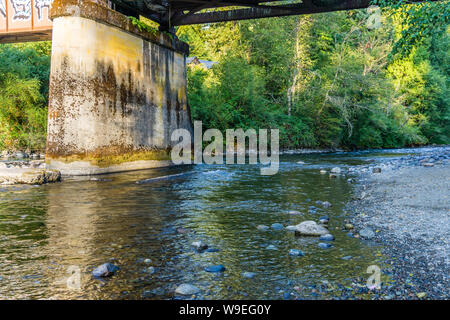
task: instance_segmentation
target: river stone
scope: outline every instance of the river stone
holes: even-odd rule
[[[268,250],[277,250],[277,247],[273,245],[270,245],[265,248]]]
[[[109,277],[113,275],[115,275],[113,274],[119,270],[119,268],[118,267],[110,263],[106,263],[102,265],[101,265],[93,270],[91,274],[95,277]]]
[[[330,172],[336,174],[337,174],[341,173],[341,169],[339,167],[336,167],[332,168]]]
[[[285,229],[288,231],[296,231],[296,226],[287,226]]]
[[[336,178],[339,177],[335,174],[330,174],[329,177],[332,178]]]
[[[301,212],[300,211],[292,210],[288,212],[290,215],[301,215]]]
[[[259,225],[258,224],[257,229],[262,231],[266,231],[270,228],[268,226],[264,225]]]
[[[281,224],[279,223],[275,223],[271,225],[271,228],[275,230],[281,230],[285,227]]]
[[[321,236],[329,233],[329,231],[324,227],[317,224],[316,222],[312,221],[305,221],[296,226],[296,235],[305,236]]]
[[[332,245],[328,243],[320,243],[318,244],[319,248],[324,249],[328,249],[332,247]]]
[[[423,163],[423,166],[426,167],[434,167],[434,164],[432,163]]]
[[[320,170],[320,174],[324,175],[325,174],[328,172],[325,170]]]
[[[243,272],[242,275],[242,277],[250,279],[255,277],[256,275],[256,273],[252,272]]]
[[[289,255],[291,256],[300,257],[305,255],[304,252],[303,252],[300,250],[294,249],[290,249],[289,251]]]
[[[381,173],[381,168],[380,167],[376,167],[374,168],[373,168],[372,172],[375,173]]]
[[[209,266],[204,269],[207,272],[215,273],[219,272],[223,272],[227,269],[222,265],[212,265],[214,266]]]
[[[190,284],[182,284],[176,288],[175,292],[176,294],[185,295],[193,295],[198,293],[199,291],[200,293],[200,289]]]
[[[335,239],[335,237],[331,234],[327,234],[320,236],[320,240],[323,241],[334,241]]]
[[[368,228],[363,228],[359,233],[362,238],[367,239],[371,239],[375,236],[375,232],[372,229]]]
[[[196,242],[192,242],[191,246],[194,247],[195,250],[199,252],[206,250],[208,247],[209,246],[205,244],[201,241],[194,241]]]

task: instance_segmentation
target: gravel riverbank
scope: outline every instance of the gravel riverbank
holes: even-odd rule
[[[356,199],[349,204],[348,209],[351,214],[351,221],[360,232],[362,239],[366,233],[366,240],[374,241],[384,246],[384,253],[387,258],[385,272],[392,278],[393,282],[382,286],[380,296],[393,299],[446,299],[450,297],[449,265],[450,243],[450,206],[449,202],[450,192],[450,147],[423,149],[418,155],[412,155],[374,165],[382,171],[376,174],[373,166],[361,168],[356,189]]]

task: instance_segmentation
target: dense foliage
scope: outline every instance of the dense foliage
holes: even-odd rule
[[[449,143],[449,31],[447,21],[421,20],[418,13],[424,4],[399,7],[383,10],[383,14],[375,10],[365,10],[283,18],[277,18],[183,27],[178,30],[178,36],[191,45],[191,56],[218,62],[210,71],[198,66],[188,68],[188,92],[193,118],[203,121],[206,128],[279,128],[282,148],[311,147],[343,147],[348,149],[394,147],[431,143],[442,144]],[[407,24],[404,13],[416,10],[414,21],[421,21],[421,26],[413,24],[419,34],[415,36],[402,32]],[[442,13],[443,5],[439,4],[426,4],[426,18]],[[373,23],[374,16],[381,21]]]
[[[383,12],[372,9],[322,14],[180,27],[177,31],[178,38],[189,43],[192,57],[218,62],[210,70],[197,65],[188,68],[188,93],[193,119],[203,121],[204,127],[224,130],[228,128],[279,128],[282,148],[321,147],[341,147],[349,149],[393,147],[426,144],[450,144],[449,78],[450,64],[448,13],[448,1],[407,5],[406,1],[376,0]],[[0,45],[0,149],[43,149],[45,141],[50,46],[49,42],[17,45]],[[146,29],[143,22],[133,20],[137,27]]]
[[[0,45],[0,149],[28,149],[41,150],[45,147],[47,115],[47,103],[49,80],[50,58],[50,42],[13,45]]]

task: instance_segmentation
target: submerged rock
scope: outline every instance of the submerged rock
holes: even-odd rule
[[[209,266],[204,269],[207,272],[215,273],[220,272],[224,272],[226,270],[225,266],[221,265],[212,265],[214,266]]]
[[[336,174],[337,174],[341,173],[341,169],[339,167],[336,167],[332,168],[330,172]]]
[[[305,221],[296,226],[296,230],[295,234],[299,236],[321,236],[329,233],[329,231],[324,227],[320,225],[313,221]]]
[[[325,173],[326,175],[327,171],[322,169],[321,171],[320,169],[320,174],[324,175]]]
[[[193,295],[198,293],[199,291],[200,293],[200,289],[190,284],[182,284],[178,286],[175,291],[176,294],[185,295]]]
[[[91,274],[95,277],[109,277],[115,274],[119,269],[120,268],[110,263],[106,263],[102,265],[101,265],[93,270]]]
[[[191,246],[198,252],[201,252],[207,249],[208,249],[208,245],[204,243],[201,241],[194,241],[196,242],[192,242]]]
[[[371,229],[367,227],[368,228],[365,228],[361,229],[359,233],[362,238],[367,239],[373,239],[371,238],[375,237],[375,232]]]
[[[255,277],[256,275],[256,273],[252,272],[243,272],[242,275],[242,277],[250,279]]]
[[[329,222],[329,217],[327,216],[323,216],[319,218],[319,222],[323,224],[328,224]]]
[[[275,230],[280,230],[284,229],[284,226],[281,224],[279,223],[275,223],[271,225],[271,228]]]
[[[326,201],[324,202],[322,202],[322,206],[325,208],[328,208],[332,206],[332,204],[330,202]]]
[[[324,249],[328,249],[332,247],[332,245],[328,243],[320,243],[318,244],[319,248]]]
[[[296,226],[287,226],[285,229],[288,231],[296,231]]]
[[[265,248],[268,250],[278,250],[276,246],[272,245],[270,245]]]
[[[261,231],[265,231],[269,230],[269,227],[265,225],[259,225],[258,224],[257,229]]]
[[[335,239],[335,237],[331,234],[327,234],[320,236],[320,240],[323,241],[334,241]]]
[[[372,172],[375,173],[381,173],[381,168],[380,167],[376,167],[374,168],[373,168]]]

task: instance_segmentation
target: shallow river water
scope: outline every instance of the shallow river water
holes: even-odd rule
[[[125,173],[103,176],[94,182],[89,178],[72,178],[56,184],[41,186],[0,186],[0,299],[167,299],[178,298],[173,291],[180,283],[191,283],[202,290],[195,299],[240,299],[327,298],[336,296],[335,288],[349,286],[355,277],[368,278],[367,266],[381,263],[380,247],[349,237],[343,227],[346,216],[345,206],[352,196],[352,185],[346,180],[351,176],[344,174],[335,179],[319,173],[320,168],[328,169],[337,166],[346,168],[384,159],[403,156],[401,151],[304,155],[287,155],[280,158],[280,172],[274,176],[262,176],[257,165],[201,165]],[[259,231],[256,226],[273,224],[294,225],[306,220],[317,220],[324,215],[330,216],[329,229],[336,238],[331,249],[319,249],[319,238],[301,238],[286,230]],[[90,274],[94,267],[109,261],[120,267],[116,275],[106,280],[93,279]],[[135,184],[139,180],[183,172],[188,175],[146,184]],[[196,253],[191,246],[191,242],[201,240],[219,251]],[[218,274],[205,272],[204,267],[217,264],[225,265],[226,272]],[[72,280],[78,278],[78,270],[81,281],[79,290],[67,285],[67,277],[73,272]],[[299,249],[306,253],[304,257],[289,257],[289,249]],[[316,204],[318,200],[330,202],[333,206],[325,209]],[[243,278],[242,273],[248,271],[257,274],[251,279]],[[290,210],[299,210],[301,215],[289,215]],[[325,283],[330,290],[316,290]],[[310,210],[310,206],[318,207],[316,212]],[[273,244],[277,250],[266,249]],[[149,271],[148,267],[154,267],[154,273]]]

